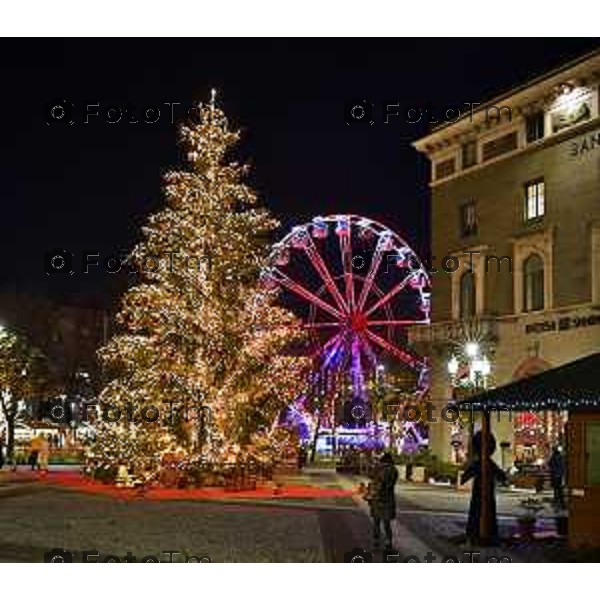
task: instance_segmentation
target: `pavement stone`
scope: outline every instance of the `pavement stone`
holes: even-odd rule
[[[249,501],[123,500],[58,488],[28,480],[27,474],[7,475],[4,471],[0,480],[0,562],[41,562],[45,552],[54,547],[62,547],[76,552],[76,560],[82,550],[97,548],[103,556],[111,553],[121,557],[129,550],[139,558],[173,549],[196,555],[207,555],[215,562],[299,562],[344,561],[347,553],[356,548],[372,552],[375,562],[386,561],[383,552],[372,547],[369,507],[356,493],[352,498],[330,499]],[[480,563],[490,556],[507,556],[514,562],[538,562],[582,559],[565,551],[564,542],[550,541],[544,544],[504,543],[498,548],[477,548],[460,541],[465,529],[469,498],[467,493],[448,488],[402,483],[397,488],[397,518],[393,523],[395,551],[402,561],[411,556],[440,563],[443,557],[454,557],[465,563],[465,552],[480,552]],[[308,469],[287,479],[291,483],[355,490],[363,479],[339,474],[332,470]],[[506,538],[514,531],[519,499],[530,494],[498,493],[501,535]]]
[[[534,544],[521,542],[509,541],[517,526],[516,517],[520,512],[519,503],[522,498],[533,495],[529,492],[502,491],[498,493],[499,527],[501,537],[504,541],[497,547],[484,547],[472,545],[464,540],[470,492],[453,488],[401,482],[396,486],[397,504],[397,517],[392,523],[394,542],[394,553],[398,553],[401,561],[415,555],[422,562],[429,560],[440,563],[445,557],[462,562],[470,562],[469,554],[479,553],[478,562],[485,562],[489,559],[507,559],[511,562],[543,562],[565,556],[564,541],[552,541]],[[344,475],[338,476],[347,480],[346,486],[358,487],[358,483],[368,481],[365,477]],[[546,528],[552,528],[551,519],[552,511],[549,504],[539,522]],[[363,512],[369,514],[368,504],[357,495],[355,499]],[[385,554],[374,552],[375,556],[385,560]],[[370,539],[366,539],[364,543],[369,549]],[[433,561],[427,553],[436,557]],[[548,495],[539,494],[542,499]]]
[[[112,554],[123,558],[128,550],[139,559],[150,554],[165,559],[162,550],[180,550],[189,554],[207,556],[214,562],[304,562],[343,561],[345,554],[369,534],[369,520],[358,508],[351,498],[320,498],[301,500],[276,499],[265,501],[211,501],[120,499],[109,496],[84,493],[37,482],[24,482],[11,476],[11,481],[0,485],[0,562],[42,562],[46,552],[53,548],[63,548],[73,552],[77,562],[83,550],[98,549],[101,559]],[[333,473],[301,474],[298,479],[323,487],[339,488],[343,482]]]
[[[64,548],[74,552],[76,561],[84,550],[97,549],[102,556],[113,554],[123,557],[128,550],[139,558],[148,555],[159,555],[164,550],[178,550],[196,556],[209,556],[212,562],[320,562],[326,559],[320,531],[319,512],[276,507],[262,508],[180,501],[160,502],[139,500],[124,502],[105,497],[63,492],[39,487],[35,494],[0,498],[0,560],[7,561],[43,562],[45,552],[53,548]]]

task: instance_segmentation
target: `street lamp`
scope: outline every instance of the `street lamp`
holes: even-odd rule
[[[469,359],[466,365],[469,369],[470,381],[480,387],[477,383],[482,382],[486,388],[487,378],[491,371],[491,364],[485,355],[479,356],[479,348],[478,343],[470,342],[465,345],[465,354]],[[447,364],[447,370],[453,380],[453,385],[457,385],[455,379],[458,373],[460,366],[459,360],[453,354]]]
[[[465,352],[468,357],[472,359],[474,359],[478,357],[479,353],[479,346],[477,342],[467,342],[465,345]]]
[[[475,355],[470,362],[470,380],[475,384],[476,392],[480,388],[487,389],[487,378],[491,370],[491,366],[489,360],[484,356],[480,358],[478,355]]]
[[[453,389],[464,383],[468,384],[471,389],[471,393],[477,393],[483,390],[487,389],[488,378],[491,372],[491,364],[486,355],[481,353],[481,348],[479,343],[475,341],[467,341],[458,356],[452,355],[447,364],[447,370],[451,378]],[[469,421],[469,440],[467,445],[469,458],[472,458],[472,441],[474,426],[472,418]],[[461,367],[463,372],[468,373],[468,379],[464,380],[458,377]]]
[[[482,374],[485,378],[486,377],[490,374],[491,370],[491,364],[490,362],[484,354],[484,356],[482,360]]]
[[[458,360],[457,360],[456,356],[453,355],[449,361],[447,365],[447,368],[449,373],[453,379],[455,378],[458,372],[459,366]]]
[[[486,543],[489,539],[492,529],[491,496],[491,487],[489,483],[491,476],[489,459],[491,439],[489,413],[484,407],[482,411],[480,460],[481,509],[479,527],[479,536],[482,543]],[[482,390],[487,389],[488,377],[491,371],[491,364],[487,357],[481,354],[479,344],[472,341],[466,343],[464,349],[464,355],[466,359],[464,366],[468,371],[469,375],[468,379],[472,387],[472,392],[476,394]],[[453,355],[447,365],[448,371],[452,378],[452,385],[457,386],[457,377],[460,367],[459,360]],[[474,425],[472,417],[469,421],[469,458],[473,460],[473,450],[472,445]]]

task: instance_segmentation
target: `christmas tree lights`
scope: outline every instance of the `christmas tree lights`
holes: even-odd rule
[[[276,293],[259,286],[259,275],[267,256],[269,235],[279,224],[258,202],[254,191],[243,182],[248,167],[227,160],[240,135],[231,129],[223,112],[213,101],[198,109],[198,120],[181,126],[180,144],[188,167],[165,174],[166,207],[150,217],[143,231],[143,240],[134,249],[130,260],[139,267],[140,281],[125,294],[117,319],[121,330],[99,353],[111,379],[100,395],[100,406],[133,412],[133,420],[114,422],[100,419],[93,455],[100,464],[114,469],[125,463],[132,471],[158,473],[163,456],[179,455],[183,461],[218,463],[240,453],[239,448],[255,446],[255,453],[263,451],[277,413],[299,393],[308,365],[306,360],[288,355],[286,349],[304,336],[298,321],[289,313],[276,305]],[[140,418],[140,413],[148,404],[161,409],[160,418],[151,423]],[[195,410],[208,418],[186,419]]]

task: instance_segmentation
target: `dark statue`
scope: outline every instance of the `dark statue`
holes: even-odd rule
[[[481,459],[482,436],[480,431],[473,435],[472,446],[475,457],[467,467],[461,478],[462,485],[473,478],[473,484],[466,533],[468,539],[473,543],[480,543],[479,534],[482,503]],[[498,541],[498,525],[496,508],[495,487],[496,480],[506,485],[508,477],[491,458],[496,448],[496,441],[493,435],[490,435],[488,454],[486,458],[489,462],[488,494],[490,505],[490,518],[491,524],[489,541],[494,542]]]

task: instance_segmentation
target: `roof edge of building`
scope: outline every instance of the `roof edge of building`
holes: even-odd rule
[[[553,79],[569,77],[569,71],[573,72],[587,62],[592,62],[595,57],[598,61],[598,66],[600,70],[600,47],[565,63],[551,70],[530,79],[480,104],[477,110],[466,113],[454,122],[449,122],[435,126],[428,134],[412,142],[412,146],[419,151],[424,151],[427,145],[435,142],[438,138],[453,135],[453,130],[458,133],[474,124],[477,116],[483,116],[492,107],[497,106],[498,102],[514,100],[528,90],[539,87]]]

